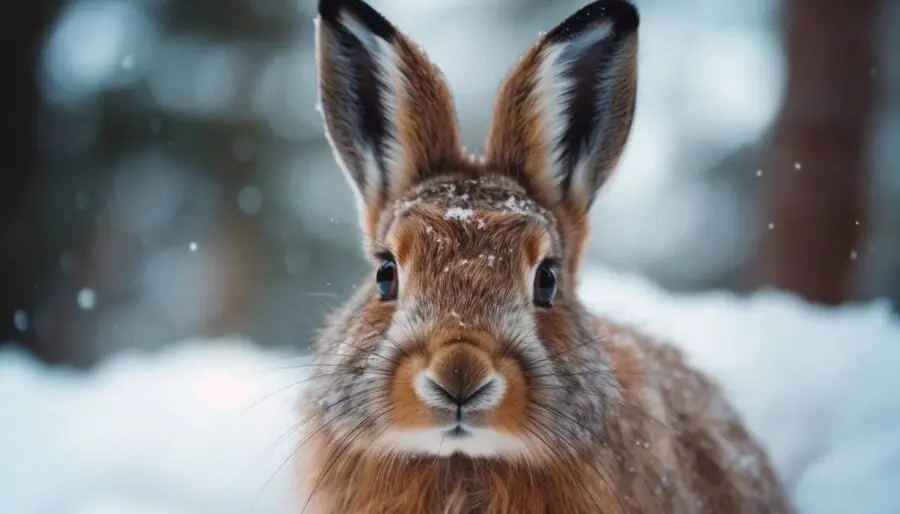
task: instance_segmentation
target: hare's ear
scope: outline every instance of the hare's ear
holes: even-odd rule
[[[600,0],[586,6],[542,36],[510,73],[501,88],[487,143],[487,160],[491,165],[520,178],[532,192],[547,203],[566,202],[571,207],[586,212],[600,187],[617,163],[629,134],[633,117],[636,91],[636,67],[638,16],[636,9],[626,0]]]
[[[385,18],[361,0],[319,0],[316,25],[319,95],[327,135],[338,162],[356,189],[364,211],[378,210],[386,202],[426,175],[439,172],[446,161],[459,157],[461,146],[454,107],[448,87],[437,67]]]

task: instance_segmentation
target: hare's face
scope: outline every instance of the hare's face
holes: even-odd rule
[[[327,134],[340,164],[357,192],[368,251],[374,261],[371,282],[345,309],[321,339],[319,359],[323,366],[312,394],[330,434],[344,446],[376,451],[439,455],[503,456],[533,460],[579,450],[595,440],[601,425],[606,400],[615,397],[604,356],[574,295],[574,282],[586,236],[588,207],[625,145],[633,111],[637,14],[627,1],[607,0],[589,5],[543,36],[510,74],[501,91],[484,159],[476,160],[462,153],[450,94],[437,69],[387,21],[360,0],[322,0],[318,25],[320,87]]]
[[[557,326],[568,332],[578,318],[572,312],[570,282],[565,275],[564,247],[553,215],[528,198],[512,180],[499,177],[436,179],[413,189],[388,216],[384,237],[376,241],[376,295],[363,312],[380,313],[384,338],[380,345],[387,369],[384,393],[390,396],[392,427],[379,439],[387,445],[403,451],[447,454],[462,452],[474,455],[521,452],[527,448],[523,420],[533,412],[531,402],[560,396],[540,387],[559,386],[550,355],[558,349],[553,337],[574,340],[569,334],[542,334],[542,330]]]

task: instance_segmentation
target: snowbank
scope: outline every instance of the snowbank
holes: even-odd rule
[[[87,376],[59,369],[47,370],[22,353],[10,350],[0,351],[0,510],[5,514],[186,514],[289,513],[290,462],[294,441],[286,436],[296,424],[291,407],[302,390],[303,358],[260,351],[247,341],[197,341],[187,341],[160,355],[120,355]],[[803,512],[818,514],[884,514],[900,512],[900,397],[900,321],[891,317],[887,303],[875,303],[829,310],[812,307],[789,296],[765,292],[743,299],[723,292],[676,297],[640,279],[591,270],[584,279],[581,290],[592,308],[680,343],[697,365],[721,381],[751,426],[769,448]]]
[[[597,270],[587,274],[581,286],[582,295],[592,309],[673,341],[684,349],[694,364],[718,380],[752,429],[766,445],[778,469],[784,477],[801,512],[812,514],[900,514],[900,320],[893,316],[887,301],[831,309],[812,306],[790,295],[766,291],[744,298],[720,291],[686,296],[667,294],[645,280]]]
[[[282,437],[295,423],[291,407],[303,385],[290,386],[302,379],[301,359],[264,353],[244,341],[232,341],[187,341],[160,355],[123,355],[113,359],[88,376],[58,370],[48,371],[24,355],[10,351],[0,352],[0,512],[6,514],[288,514],[289,463],[277,472],[291,452],[291,439]]]

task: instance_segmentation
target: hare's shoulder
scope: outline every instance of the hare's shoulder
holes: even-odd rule
[[[679,494],[699,512],[734,513],[791,513],[786,496],[765,453],[719,386],[711,378],[689,364],[682,350],[673,345],[647,335],[632,327],[597,317],[593,324],[609,358],[611,371],[620,387],[621,402],[616,433],[623,438],[622,444],[629,444],[628,439],[638,437],[639,441],[630,444],[644,446],[646,458],[655,462],[645,464],[660,469],[683,489]]]

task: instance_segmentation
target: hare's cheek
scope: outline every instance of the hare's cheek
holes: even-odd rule
[[[506,382],[506,390],[502,400],[498,406],[491,411],[489,422],[491,427],[499,432],[515,435],[523,432],[526,421],[529,398],[526,381],[516,361],[507,357],[499,362],[496,369],[504,378]]]
[[[426,366],[425,358],[418,356],[412,356],[401,361],[395,372],[392,383],[391,399],[393,411],[392,421],[395,429],[408,429],[427,428],[431,425],[428,411],[422,405],[414,389],[414,379]]]
[[[394,302],[384,302],[377,293],[373,293],[368,303],[362,311],[362,315],[358,321],[364,329],[376,329],[383,332],[389,329],[393,323],[394,318],[396,314],[396,306]]]
[[[563,355],[570,350],[572,346],[586,344],[584,337],[580,337],[573,325],[573,314],[565,309],[558,308],[556,309],[539,311],[535,313],[535,321],[537,336],[545,348],[548,356],[557,355]]]

